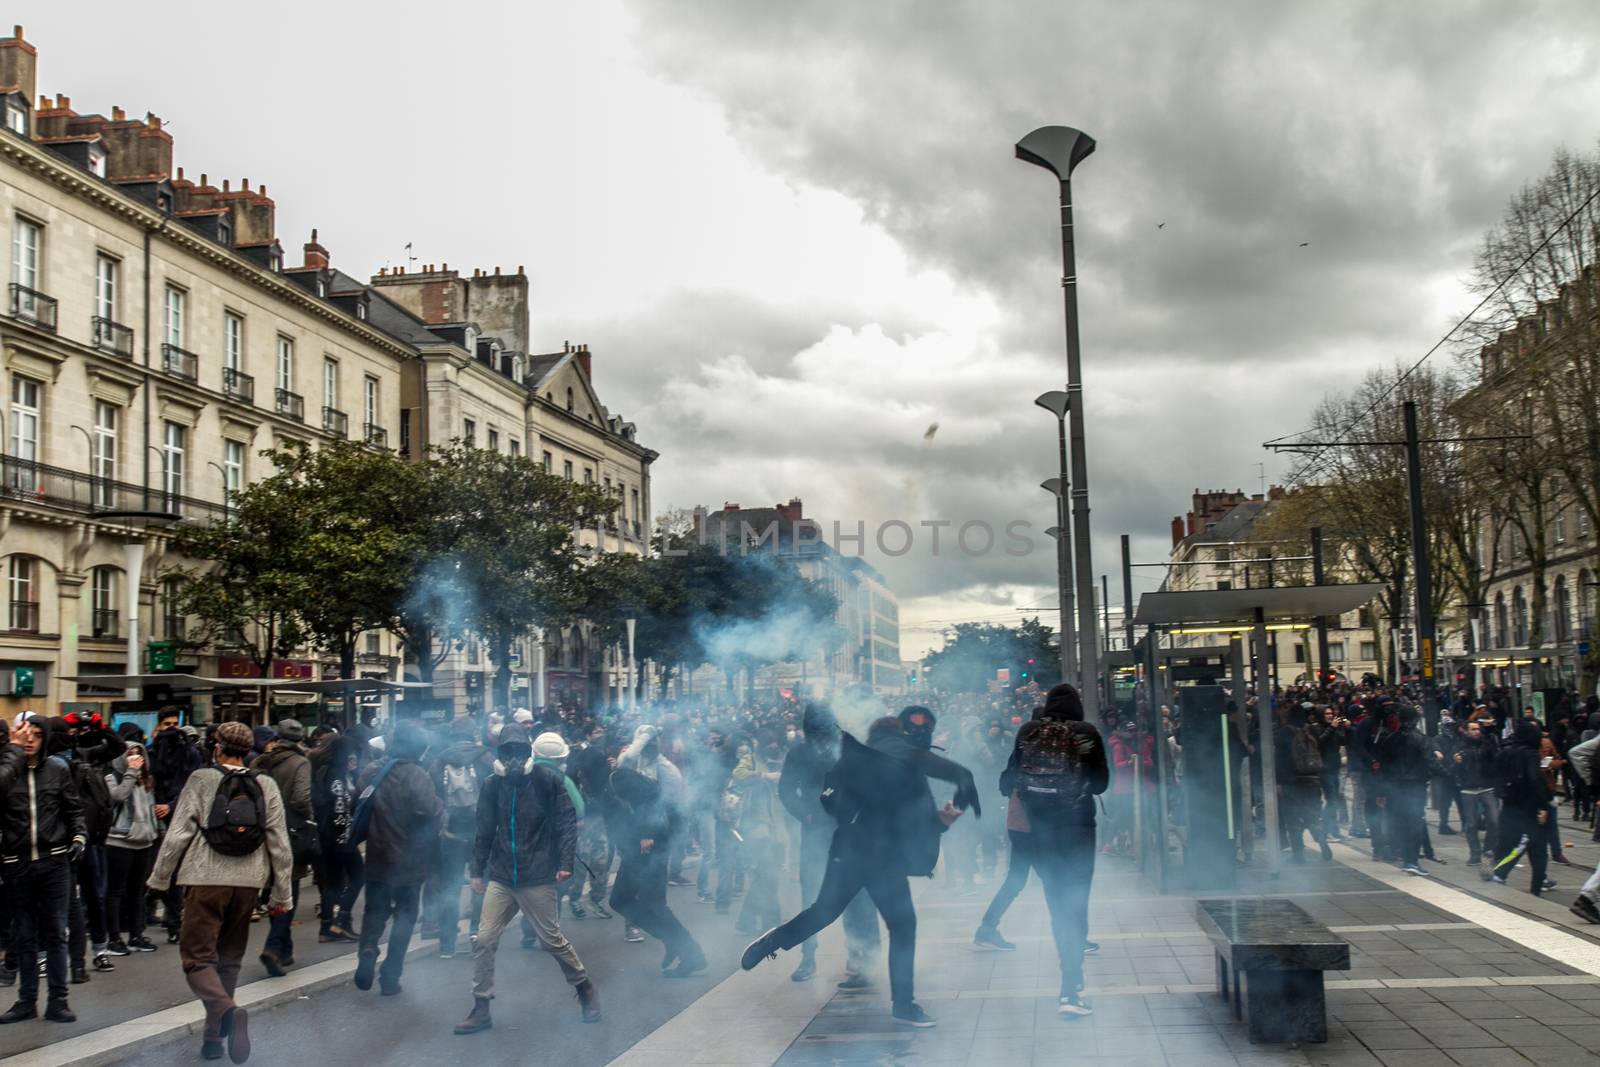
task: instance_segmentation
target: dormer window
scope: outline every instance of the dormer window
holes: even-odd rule
[[[223,220],[218,223],[218,241],[225,246],[231,246],[233,242],[233,231],[229,222]]]
[[[281,252],[273,252],[269,257],[269,269],[273,272],[281,272],[282,268],[282,256]]]
[[[25,136],[28,134],[28,112],[25,108],[16,104],[7,104],[6,109],[6,121],[7,127],[17,134]]]
[[[367,308],[365,303],[358,302],[356,305],[356,317],[360,320],[365,321],[367,318]]]
[[[566,392],[566,409],[570,412],[574,410],[574,393],[573,389],[569,387]]]
[[[327,294],[327,283],[325,278],[318,277],[316,281],[316,296],[325,298]]]
[[[156,199],[157,210],[164,214],[170,214],[172,207],[172,199],[169,193],[162,192],[157,194]]]
[[[88,168],[92,175],[103,178],[107,176],[107,154],[105,148],[98,144],[94,144],[89,147],[88,154]]]

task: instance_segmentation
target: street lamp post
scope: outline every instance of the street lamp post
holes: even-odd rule
[[[1049,391],[1036,398],[1035,403],[1055,416],[1058,423],[1059,476],[1042,482],[1041,487],[1055,495],[1057,506],[1057,525],[1050,531],[1057,544],[1058,596],[1061,679],[1078,685],[1076,648],[1071,635],[1075,634],[1071,528],[1068,507],[1068,473],[1066,419],[1068,408],[1068,395],[1061,391]]]
[[[637,670],[635,654],[635,643],[636,619],[628,618],[625,623],[627,636],[627,694],[626,705],[629,710],[636,710],[638,705],[636,684]]]
[[[1089,507],[1073,223],[1070,178],[1072,170],[1096,149],[1094,139],[1071,127],[1049,126],[1034,130],[1014,146],[1017,158],[1051,171],[1059,181],[1063,270],[1062,280],[1066,340],[1068,409],[1071,421],[1071,458],[1072,534],[1075,558],[1077,626],[1080,668],[1084,682],[1080,687],[1087,720],[1096,721],[1099,708],[1098,679],[1098,655],[1094,609],[1094,584],[1090,545]]]

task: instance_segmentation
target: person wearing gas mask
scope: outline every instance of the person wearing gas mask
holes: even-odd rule
[[[558,886],[571,878],[576,863],[577,817],[564,775],[551,764],[565,758],[565,745],[557,734],[547,733],[539,738],[546,759],[535,760],[535,748],[524,725],[512,722],[501,730],[493,773],[483,787],[479,802],[470,868],[472,891],[484,898],[479,934],[473,950],[473,1006],[469,1016],[454,1028],[457,1034],[471,1034],[490,1028],[497,948],[505,929],[520,910],[531,923],[544,950],[556,960],[579,1000],[583,1022],[598,1022],[601,1017],[600,997],[581,960],[559,927]]]

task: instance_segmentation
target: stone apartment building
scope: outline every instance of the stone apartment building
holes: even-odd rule
[[[335,269],[314,231],[298,266],[286,264],[266,186],[188,178],[173,166],[173,138],[156,116],[78,114],[67,96],[37,97],[37,51],[18,28],[0,43],[0,230],[10,253],[0,320],[0,439],[0,570],[6,580],[0,630],[0,714],[121,699],[124,690],[65,680],[77,675],[140,673],[147,640],[177,642],[179,670],[210,676],[249,676],[254,666],[228,649],[195,646],[163,580],[171,524],[224,518],[229,495],[269,472],[260,451],[296,441],[314,445],[349,438],[415,458],[452,438],[542,460],[546,467],[612,487],[621,503],[622,524],[584,536],[604,549],[637,551],[648,523],[651,451],[638,443],[634,426],[605,409],[594,392],[587,346],[529,356],[528,284],[523,273],[380,275],[366,283]],[[468,646],[447,660],[442,693],[470,707],[489,669]],[[368,634],[359,658],[362,674],[394,678],[404,669],[388,634]],[[331,677],[334,667],[309,649],[278,668],[288,677]],[[584,636],[580,626],[550,638],[557,666],[576,659]],[[518,665],[530,690],[540,650],[529,648]]]

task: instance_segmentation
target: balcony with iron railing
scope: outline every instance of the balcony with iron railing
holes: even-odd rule
[[[364,424],[364,439],[367,444],[382,448],[387,448],[387,432],[385,428],[379,425],[369,422]]]
[[[275,410],[280,414],[297,421],[304,422],[304,400],[301,395],[290,390],[278,387],[275,398]]]
[[[134,336],[133,329],[102,316],[93,316],[92,321],[92,344],[97,350],[124,360],[132,361],[134,354]]]
[[[223,393],[230,398],[249,404],[253,403],[255,381],[253,376],[233,368],[223,368]]]
[[[13,282],[10,286],[10,312],[13,317],[54,333],[57,328],[57,300],[43,293]]]
[[[342,438],[348,436],[348,417],[346,413],[332,407],[325,406],[322,410],[322,425],[324,430],[329,433]]]
[[[119,636],[119,622],[120,614],[118,610],[112,609],[97,608],[92,611],[92,636],[96,638],[115,638]]]
[[[9,602],[8,624],[10,630],[28,633],[35,633],[39,632],[40,607],[38,602],[14,599]]]
[[[161,348],[161,367],[165,373],[191,381],[198,380],[198,356],[176,345],[164,343]]]
[[[147,488],[85,473],[9,456],[0,456],[0,500],[71,512],[91,517],[100,512],[131,512],[163,510],[181,515],[188,521],[208,522],[224,519],[230,514],[227,505],[200,499],[169,494],[158,487]]]

